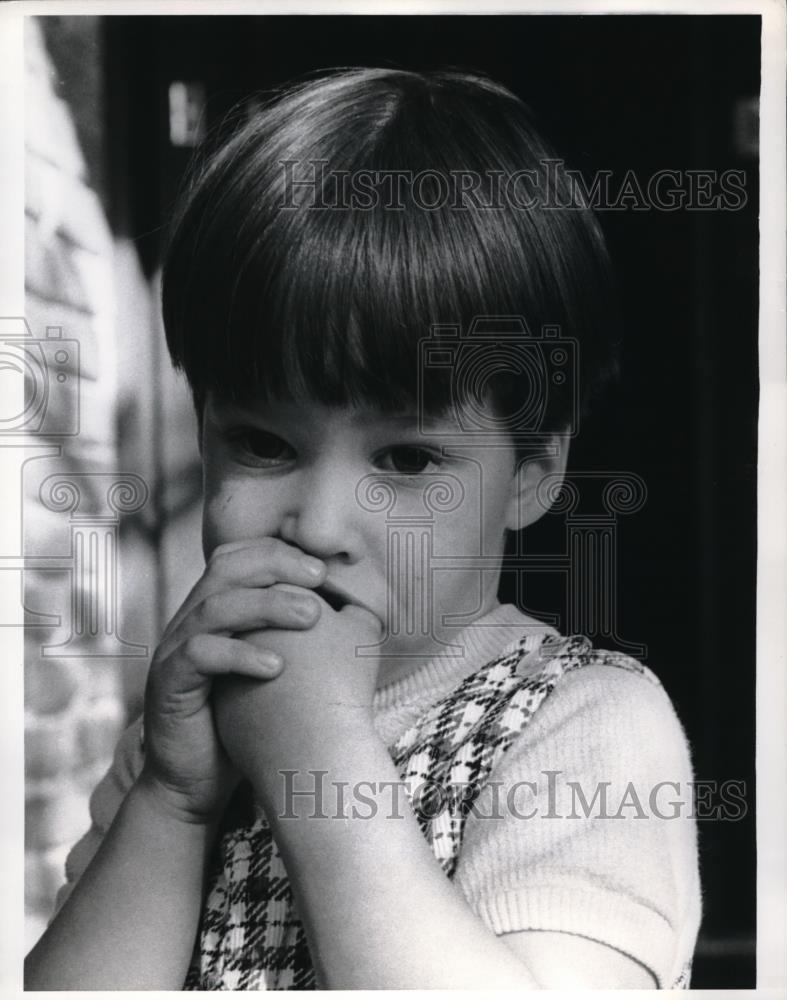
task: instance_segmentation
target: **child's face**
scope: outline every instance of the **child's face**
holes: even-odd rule
[[[205,487],[203,540],[206,556],[219,544],[277,536],[326,562],[328,581],[356,603],[367,605],[383,622],[383,661],[408,662],[434,654],[435,644],[428,634],[448,642],[457,632],[443,623],[444,615],[460,615],[469,622],[495,606],[506,527],[515,506],[515,451],[508,434],[480,445],[456,445],[458,430],[451,413],[435,420],[428,433],[418,430],[417,413],[390,416],[375,410],[329,407],[316,403],[264,403],[248,409],[208,401],[205,408],[202,445]],[[453,433],[453,443],[441,454],[446,435]],[[483,569],[473,560],[485,556]]]

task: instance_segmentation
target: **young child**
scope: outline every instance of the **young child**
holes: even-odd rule
[[[467,73],[355,69],[328,73],[280,92],[195,172],[173,230],[164,270],[163,305],[169,351],[189,380],[199,418],[204,476],[204,573],[168,627],[150,665],[144,715],[122,738],[113,767],[91,798],[93,827],[71,853],[57,915],[27,960],[27,989],[485,988],[685,986],[701,913],[688,747],[668,697],[648,669],[622,654],[596,651],[581,637],[565,637],[497,599],[507,533],[529,526],[544,510],[538,486],[564,474],[570,436],[615,369],[614,301],[602,233],[516,96],[485,78]]]

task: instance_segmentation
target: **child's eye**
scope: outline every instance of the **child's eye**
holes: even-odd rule
[[[441,456],[431,450],[416,446],[398,446],[388,450],[380,459],[380,464],[386,467],[388,471],[412,475],[418,475],[426,472],[430,465],[437,467],[441,464]]]
[[[295,457],[295,453],[291,446],[276,435],[259,428],[244,427],[230,433],[230,438],[239,453],[244,457],[259,465],[272,465],[288,461]]]

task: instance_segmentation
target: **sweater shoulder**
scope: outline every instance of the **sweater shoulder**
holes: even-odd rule
[[[529,726],[521,733],[521,743],[532,744],[555,739],[568,750],[573,743],[585,756],[593,748],[610,754],[623,750],[629,766],[636,757],[654,757],[664,763],[665,756],[679,756],[689,761],[689,748],[685,732],[669,696],[657,676],[647,667],[628,655],[590,648],[579,655],[567,653],[568,661],[557,666],[554,660],[546,666],[545,675],[557,678]]]
[[[660,985],[671,985],[690,959],[701,913],[696,827],[692,813],[692,771],[688,741],[669,697],[653,673],[629,657],[590,648],[588,642],[569,644],[544,663],[520,661],[519,707],[526,706],[530,695],[538,707],[496,760],[467,820],[456,880],[472,908],[497,935],[525,930],[557,931],[590,937],[630,956],[650,970]]]
[[[567,639],[561,653],[553,657],[542,655],[541,665],[522,661],[518,669],[523,675],[521,697],[529,697],[529,690],[541,690],[539,708],[512,741],[507,752],[499,759],[496,771],[522,768],[521,759],[540,760],[553,756],[567,763],[574,763],[597,773],[599,777],[624,772],[642,779],[666,773],[684,782],[692,779],[691,753],[686,734],[669,696],[656,675],[645,665],[625,654],[593,648],[587,639]]]

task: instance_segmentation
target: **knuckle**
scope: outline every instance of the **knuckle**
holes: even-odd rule
[[[268,607],[274,610],[279,610],[286,607],[292,597],[291,593],[284,589],[278,584],[274,584],[263,591],[265,601]]]
[[[218,595],[213,594],[207,596],[200,604],[198,610],[198,618],[206,625],[215,621],[220,614],[222,606],[221,599]]]
[[[181,649],[183,654],[187,659],[194,661],[199,661],[203,658],[205,651],[205,638],[201,635],[193,635],[186,639]]]
[[[269,559],[276,562],[277,565],[281,565],[283,561],[288,559],[292,551],[292,547],[281,539],[272,537],[267,537],[260,540],[260,547],[264,556]]]
[[[237,549],[237,543],[230,542],[228,543],[222,543],[216,546],[211,555],[228,555]]]
[[[211,554],[207,562],[207,571],[210,575],[223,577],[227,573],[231,559],[231,550],[222,545],[217,547]]]

